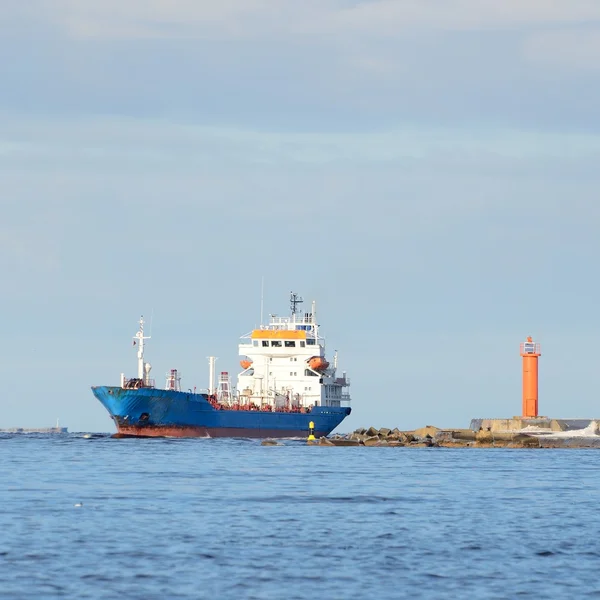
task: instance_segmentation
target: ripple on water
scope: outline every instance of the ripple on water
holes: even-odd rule
[[[525,453],[492,450],[360,452],[317,452],[300,442],[287,443],[275,453],[252,440],[116,440],[109,437],[55,436],[3,436],[0,446],[0,557],[5,568],[0,570],[0,597],[165,598],[231,597],[303,599],[310,594],[334,598],[348,595],[349,590],[377,590],[378,596],[401,597],[408,589],[411,598],[454,597],[476,594],[479,598],[600,596],[595,574],[600,545],[593,534],[599,524],[595,505],[600,488],[594,451],[548,451]]]

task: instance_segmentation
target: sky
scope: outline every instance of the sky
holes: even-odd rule
[[[600,3],[595,0],[304,0],[127,0],[3,0],[0,18],[0,272],[2,279],[0,334],[0,427],[44,427],[59,422],[73,431],[114,431],[114,424],[90,391],[91,385],[118,384],[120,372],[136,373],[136,355],[131,343],[141,313],[152,327],[146,354],[158,383],[173,366],[182,371],[184,388],[207,386],[209,354],[219,357],[217,367],[237,374],[239,337],[259,323],[262,277],[266,313],[286,313],[290,289],[316,302],[329,357],[337,349],[340,367],[350,376],[353,412],[339,430],[373,425],[409,429],[426,425],[465,428],[474,417],[508,417],[521,413],[520,343],[530,334],[540,343],[540,413],[553,417],[600,417],[600,363],[597,272],[600,252]]]

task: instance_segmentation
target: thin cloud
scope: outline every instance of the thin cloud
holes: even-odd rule
[[[565,69],[579,69],[593,71],[600,71],[600,63],[597,59],[600,55],[600,29],[583,30],[569,29],[571,30],[550,31],[540,32],[533,34],[527,38],[524,44],[524,53],[527,59],[533,63],[548,67],[559,67]]]
[[[372,163],[386,163],[401,160],[442,159],[454,162],[463,157],[466,163],[483,162],[489,157],[496,159],[531,159],[550,158],[581,159],[600,157],[600,135],[592,133],[561,133],[487,128],[470,131],[464,129],[411,127],[391,128],[385,132],[339,133],[268,132],[249,129],[182,124],[157,119],[93,117],[82,119],[50,119],[18,118],[13,114],[0,115],[0,155],[5,163],[25,160],[57,162],[76,159],[97,163],[108,160],[157,164],[165,161],[189,166],[199,162],[214,163],[232,162],[247,164],[305,163],[314,164],[367,162]]]
[[[183,0],[130,0],[124,3],[111,0],[82,2],[78,0],[41,0],[40,11],[74,37],[141,38],[149,37],[252,38],[257,36],[312,35],[348,36],[353,35],[392,35],[415,28],[438,30],[470,30],[529,27],[563,24],[578,24],[600,21],[600,4],[595,0],[503,0],[447,0],[441,3],[434,0],[388,0],[354,3],[341,0],[308,1],[299,3],[291,0],[222,0],[218,2]]]
[[[558,0],[505,0],[501,2],[494,0],[447,0],[441,3],[428,0],[383,0],[378,2],[361,3],[351,8],[340,11],[336,16],[338,24],[357,30],[391,34],[410,27],[419,27],[431,29],[456,30],[500,29],[527,26],[533,27],[559,23],[578,23],[600,20],[600,3],[590,0],[576,0],[569,2]]]

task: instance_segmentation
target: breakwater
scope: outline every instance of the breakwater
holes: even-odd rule
[[[593,421],[585,428],[580,430],[564,431],[554,431],[540,428],[536,430],[494,431],[490,429],[443,429],[433,426],[429,426],[409,431],[402,431],[397,428],[360,428],[348,434],[335,434],[329,437],[323,437],[307,443],[323,446],[409,447],[446,448],[520,448],[528,449],[537,448],[600,448],[600,432],[597,422]]]

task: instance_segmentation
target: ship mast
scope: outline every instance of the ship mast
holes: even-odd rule
[[[143,381],[147,380],[145,376],[144,357],[144,340],[151,338],[148,336],[144,337],[144,319],[141,315],[139,323],[140,327],[133,339],[133,344],[138,346],[137,359],[138,357],[138,378]]]
[[[303,302],[303,298],[301,297],[297,294],[293,292],[290,292],[290,303],[291,315],[294,320],[295,320],[295,316],[298,312],[298,306]]]

